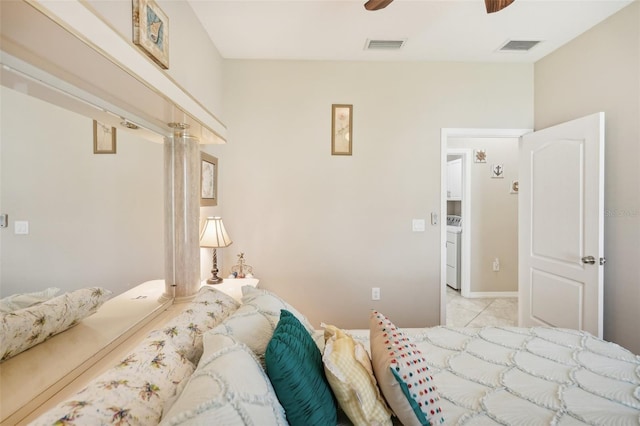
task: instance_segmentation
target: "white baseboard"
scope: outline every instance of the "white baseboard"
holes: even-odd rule
[[[470,292],[466,295],[462,296],[469,298],[518,298],[518,291],[512,291],[510,292]]]

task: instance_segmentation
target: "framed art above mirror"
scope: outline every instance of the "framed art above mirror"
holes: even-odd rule
[[[218,177],[218,158],[203,152],[201,152],[201,162],[200,173],[201,171],[200,194],[200,206],[217,206],[218,202],[218,193],[217,189]]]

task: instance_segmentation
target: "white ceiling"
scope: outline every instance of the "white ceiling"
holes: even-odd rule
[[[187,0],[224,58],[313,60],[436,61],[534,62],[551,52],[629,4],[634,0],[516,0],[512,5],[495,14],[486,14],[484,0],[396,0],[383,10],[367,11],[363,6],[364,0]],[[368,51],[364,49],[367,39],[406,39],[405,47],[397,51]],[[542,40],[540,44],[526,53],[498,52],[499,48],[509,40]]]

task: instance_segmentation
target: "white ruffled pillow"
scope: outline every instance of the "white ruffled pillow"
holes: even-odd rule
[[[270,382],[251,349],[231,336],[209,332],[204,335],[204,353],[197,368],[176,401],[164,414],[161,425],[240,425],[283,426],[287,425],[284,411],[278,400]]]
[[[235,312],[214,329],[215,332],[234,336],[239,341],[245,344],[253,351],[264,366],[264,357],[267,346],[280,319],[280,313],[283,309],[292,313],[304,326],[313,337],[322,352],[324,345],[324,339],[322,333],[318,334],[306,317],[277,295],[264,289],[260,289],[250,286],[242,286],[243,293],[242,304]]]
[[[109,299],[112,292],[101,287],[91,287],[77,290],[58,296],[39,304],[30,307],[5,314],[1,314],[0,327],[2,338],[0,342],[0,360],[5,360],[48,339],[54,335],[66,330],[76,324],[81,320],[95,313],[100,306]]]

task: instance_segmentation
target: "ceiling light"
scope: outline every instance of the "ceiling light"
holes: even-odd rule
[[[139,129],[139,126],[132,122],[126,119],[123,119],[123,120],[120,124],[125,127],[129,129],[135,130]]]

